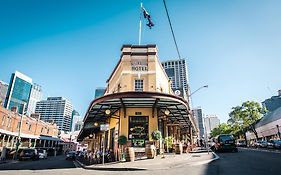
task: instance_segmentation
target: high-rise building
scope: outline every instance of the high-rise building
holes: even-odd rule
[[[96,88],[95,93],[95,98],[97,98],[103,96],[105,94],[106,88]]]
[[[188,77],[187,73],[188,73],[185,59],[180,59],[176,60],[170,60],[162,62],[162,65],[167,75],[171,81],[171,86],[176,95],[178,95],[183,97],[186,99],[188,99]]]
[[[27,115],[31,115],[31,114],[35,113],[36,103],[42,100],[42,89],[40,85],[34,83],[32,86],[31,90],[30,95],[28,106]]]
[[[220,121],[216,115],[206,115],[206,117],[204,119],[205,133],[206,131],[207,137],[210,137],[210,134],[213,129],[219,126],[220,122]]]
[[[192,110],[194,118],[195,118],[197,127],[199,130],[199,137],[202,138],[203,138],[204,134],[203,118],[202,111],[201,107],[196,107],[198,108],[193,108]]]
[[[73,110],[72,115],[71,130],[73,132],[81,129],[81,128],[82,126],[79,127],[78,125],[82,122],[83,123],[82,117],[80,115],[76,110]],[[76,129],[79,128],[80,128],[80,129]]]
[[[7,93],[4,106],[5,108],[10,109],[13,107],[17,107],[19,113],[22,114],[23,110],[25,112],[27,111],[30,94],[32,86],[32,79],[29,77],[17,71],[16,72],[12,74],[10,81],[9,87]]]
[[[281,107],[281,90],[278,91],[278,96],[272,96],[271,98],[267,99],[266,100],[262,102],[263,106],[270,112],[274,111],[275,110],[280,107]]]
[[[49,122],[55,122],[59,128],[60,130],[67,131],[71,131],[71,122],[72,118],[73,106],[70,101],[62,97],[48,97],[47,100],[44,100],[37,102],[35,112],[40,114],[40,119]]]
[[[8,84],[2,81],[0,81],[0,106],[4,106],[4,104],[6,96],[8,89],[9,84],[8,86]]]
[[[74,132],[77,131],[81,130],[83,126],[83,122],[84,121],[80,120],[76,122],[74,126]]]

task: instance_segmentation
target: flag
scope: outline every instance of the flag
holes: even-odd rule
[[[146,25],[151,29],[154,25],[151,19],[151,17],[144,7],[142,6],[143,15],[146,20],[147,18],[147,24]]]

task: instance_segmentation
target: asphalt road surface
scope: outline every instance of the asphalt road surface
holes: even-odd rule
[[[154,170],[138,171],[129,172],[131,171],[108,171],[86,170],[75,166],[75,162],[74,164],[73,161],[68,161],[64,160],[64,156],[51,157],[46,160],[36,161],[30,161],[18,162],[11,164],[4,164],[0,165],[0,174],[7,175],[31,175],[29,174],[48,175],[50,174],[55,175],[95,175],[124,174],[133,175],[131,174],[156,175],[216,175],[277,175],[281,174],[281,154],[276,152],[276,153],[267,152],[256,150],[243,149],[239,149],[239,153],[218,153],[220,159],[215,161],[208,164],[183,165],[176,167],[172,167],[168,169],[164,166],[163,169]]]

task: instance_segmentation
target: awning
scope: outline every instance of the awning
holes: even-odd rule
[[[40,140],[44,140],[57,141],[63,141],[59,138],[50,136],[44,136],[40,135],[39,138]]]
[[[96,131],[99,131],[99,128],[95,127],[93,123],[97,122],[101,123],[106,121],[109,116],[105,116],[105,111],[109,109],[113,115],[115,113],[121,109],[123,109],[126,114],[126,108],[152,108],[153,111],[157,111],[157,117],[163,117],[167,116],[164,112],[168,110],[169,113],[167,118],[170,123],[177,123],[183,128],[187,128],[192,127],[196,129],[195,123],[193,119],[188,105],[186,101],[182,98],[174,95],[156,92],[139,92],[132,91],[128,92],[124,92],[111,94],[95,99],[90,105],[84,119],[84,125],[81,131],[78,136],[79,141],[83,140],[83,138]],[[118,118],[120,116],[110,115],[114,118]]]
[[[26,138],[35,139],[39,139],[39,136],[28,134],[21,133],[21,135],[20,133],[21,138]]]
[[[5,130],[1,129],[0,128],[0,133],[3,134],[9,135],[12,136],[18,136],[18,133]]]
[[[3,134],[9,135],[12,136],[16,136],[17,138],[18,134],[17,132],[13,132],[1,129],[0,128],[0,133]],[[22,138],[28,138],[35,139],[39,139],[39,136],[29,134],[21,133],[20,136]]]

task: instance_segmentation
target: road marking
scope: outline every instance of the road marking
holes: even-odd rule
[[[74,164],[76,168],[82,168],[80,164],[75,161],[73,161],[73,165]]]

